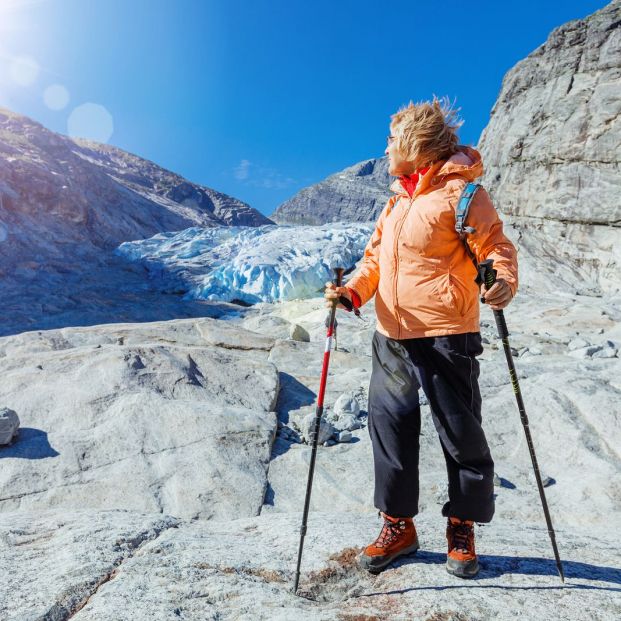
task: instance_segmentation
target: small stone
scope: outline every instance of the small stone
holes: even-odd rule
[[[350,431],[342,431],[342,432],[338,434],[338,442],[342,443],[346,443],[351,441],[352,439],[352,435]]]
[[[310,342],[310,336],[307,330],[298,324],[292,324],[290,330],[289,337],[290,335],[291,340],[303,342]]]
[[[502,485],[501,479],[499,475],[495,472],[494,473],[493,478],[493,482],[494,486],[499,487],[503,486]]]
[[[551,477],[545,474],[540,472],[543,487],[547,487],[555,483],[555,480]],[[536,478],[533,470],[531,470],[528,475],[529,481],[535,485],[536,485]]]
[[[568,345],[568,349],[571,351],[584,348],[590,346],[589,342],[582,338],[577,338],[572,340],[571,340]]]
[[[618,351],[616,347],[603,347],[597,351],[592,354],[591,358],[613,358],[617,357]]]
[[[595,346],[590,346],[578,349],[573,350],[569,352],[569,355],[573,357],[585,359],[593,356],[593,355],[604,348],[600,345]]]
[[[315,426],[315,421],[316,417],[315,413],[311,413],[306,416],[302,422],[302,429],[301,434],[303,438],[308,444],[312,444],[313,440],[313,434]],[[317,442],[319,444],[324,444],[335,435],[336,431],[333,425],[323,417],[320,419],[319,436]]]
[[[346,415],[339,418],[332,423],[335,429],[339,431],[351,431],[357,429],[359,429],[362,425],[361,421],[356,417],[352,415]]]
[[[334,414],[339,418],[344,415],[352,415],[356,418],[360,411],[360,406],[356,396],[352,393],[343,393],[336,401],[333,407]]]
[[[8,408],[5,407],[0,409],[0,445],[8,445],[18,433],[20,423],[19,418],[16,412]]]

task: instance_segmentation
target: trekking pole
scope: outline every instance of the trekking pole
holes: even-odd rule
[[[329,314],[327,322],[327,331],[325,348],[317,403],[316,416],[314,422],[314,430],[312,434],[312,448],[306,493],[300,537],[296,571],[293,592],[297,594],[298,587],[300,576],[300,570],[304,539],[306,534],[307,526],[307,520],[309,509],[315,463],[321,418],[323,413],[323,403],[327,378],[331,347],[334,330],[336,307],[340,300],[335,298]],[[334,268],[335,276],[334,284],[339,288],[342,284],[342,279],[345,268]]]
[[[554,554],[558,571],[562,582],[564,582],[564,574],[556,542],[555,535],[546,499],[543,485],[529,428],[529,424],[525,409],[508,339],[509,334],[504,316],[503,310],[493,310],[498,332],[503,344],[513,390],[515,394],[522,423],[524,429],[541,501]],[[497,271],[493,268],[493,260],[489,259],[478,264],[479,275],[487,290],[495,283]]]

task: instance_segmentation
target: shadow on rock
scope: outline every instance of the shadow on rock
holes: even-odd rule
[[[621,569],[567,560],[562,561],[566,582],[561,583],[554,560],[538,557],[512,557],[489,555],[479,555],[480,571],[476,577],[466,580],[455,578],[452,584],[418,586],[390,591],[361,593],[360,597],[399,594],[421,590],[440,590],[462,588],[500,588],[509,590],[532,589],[583,589],[621,592],[621,588],[568,583],[567,579],[576,578],[621,585]],[[521,586],[498,584],[483,584],[484,581],[514,574],[548,576],[558,579],[558,584],[547,586],[535,585],[529,586]],[[384,571],[412,564],[446,564],[446,554],[419,551],[416,555],[397,560]]]
[[[302,407],[314,404],[316,399],[316,394],[292,376],[283,372],[279,372],[279,393],[277,401],[276,410],[278,414],[278,419],[285,424],[289,422],[289,412],[300,409]]]
[[[0,447],[0,458],[44,459],[50,457],[55,457],[60,454],[49,444],[47,432],[39,429],[22,427],[20,428],[18,437],[9,445],[5,447]]]

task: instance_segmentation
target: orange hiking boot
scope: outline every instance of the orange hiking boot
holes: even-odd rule
[[[384,520],[384,524],[378,537],[374,543],[366,547],[360,558],[360,565],[369,572],[378,573],[395,559],[400,556],[416,552],[419,547],[415,526],[412,518],[402,518],[392,517],[380,512]]]
[[[463,578],[475,577],[479,570],[479,565],[475,550],[474,537],[474,522],[469,520],[461,520],[455,517],[448,517],[446,534],[448,543],[447,568],[448,573]]]

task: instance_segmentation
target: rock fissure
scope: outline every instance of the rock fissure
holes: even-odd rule
[[[109,571],[104,574],[90,589],[90,592],[86,593],[82,600],[66,611],[64,616],[50,615],[51,611],[43,617],[43,621],[68,621],[74,617],[77,613],[88,605],[91,600],[95,597],[102,587],[116,578],[121,571],[123,564],[135,556],[146,545],[155,541],[165,532],[171,529],[178,527],[179,522],[168,525],[162,525],[162,528],[155,527],[153,531],[145,531],[127,542],[129,548],[128,553],[120,558]]]

